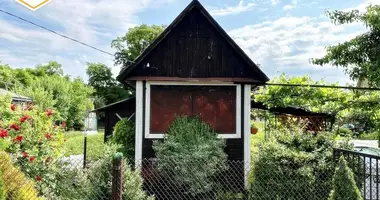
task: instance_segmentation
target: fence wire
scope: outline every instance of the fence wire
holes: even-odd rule
[[[160,200],[238,200],[242,199],[257,200],[327,200],[332,188],[333,170],[334,166],[326,166],[326,170],[309,173],[308,166],[296,166],[285,163],[264,173],[254,168],[263,167],[239,161],[230,161],[222,162],[210,171],[207,162],[189,161],[185,162],[174,159],[166,160],[150,159],[142,160],[139,173],[144,182],[140,189],[144,189],[146,196],[129,196],[135,193],[137,185],[133,184],[124,184],[126,172],[131,170],[130,166],[115,165],[115,161],[111,159],[96,161],[84,168],[81,160],[60,160],[54,163],[54,169],[47,174],[29,176],[22,173],[20,169],[15,167],[5,166],[5,163],[0,162],[0,176],[4,181],[0,183],[0,200],[33,200],[37,199],[56,200],[75,200],[110,199],[143,200],[153,199]],[[380,199],[379,192],[379,159],[348,151],[339,151],[335,150],[333,155],[344,155],[355,176],[356,183],[363,197],[369,200]],[[6,198],[1,198],[4,193]],[[251,169],[250,174],[247,169]]]

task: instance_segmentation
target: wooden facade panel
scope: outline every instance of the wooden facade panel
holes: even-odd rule
[[[224,86],[222,87],[202,87],[201,89],[194,92],[193,97],[194,101],[193,106],[193,115],[198,116],[205,122],[209,124],[217,133],[222,134],[231,134],[236,133],[236,86]]]
[[[129,76],[158,77],[170,77],[193,78],[216,77],[243,77],[260,80],[260,78],[254,71],[241,57],[221,35],[201,12],[199,9],[193,9],[183,19],[169,34],[166,38],[161,41],[144,60],[141,64],[135,67]]]
[[[151,86],[150,113],[150,131],[152,134],[157,133],[161,133],[165,132],[172,122],[179,116],[188,116],[192,115],[192,104],[191,95],[190,91],[177,90],[179,88],[175,86],[167,87],[155,86]]]

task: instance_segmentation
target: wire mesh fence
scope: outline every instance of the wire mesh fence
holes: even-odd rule
[[[301,200],[305,199],[316,200],[327,200],[333,187],[334,166],[328,166],[323,170],[310,172],[310,165],[299,166],[287,163],[283,163],[279,166],[272,168],[265,163],[261,166],[257,164],[249,164],[242,161],[229,161],[223,162],[209,170],[207,162],[191,161],[184,162],[177,159],[160,160],[156,159],[146,159],[141,161],[140,170],[135,170],[124,161],[110,158],[93,162],[84,169],[82,160],[59,160],[53,163],[46,174],[33,174],[32,176],[7,162],[0,162],[0,197],[5,196],[2,200],[44,199],[48,200],[59,199],[66,200],[115,199],[146,200],[150,199],[163,200],[179,200],[196,199],[234,200],[244,199],[257,200],[275,200],[282,199]],[[355,175],[356,183],[364,199],[380,199],[379,193],[378,158],[365,154],[343,150],[334,150],[334,159],[343,154]],[[266,174],[260,167],[266,168]],[[133,172],[141,176],[132,176]]]

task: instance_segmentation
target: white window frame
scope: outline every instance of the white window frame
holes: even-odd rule
[[[228,82],[210,82],[206,83],[198,82],[179,82],[159,81],[147,81],[146,83],[145,94],[145,138],[148,139],[160,139],[164,138],[164,134],[151,134],[150,131],[150,109],[151,85],[170,85],[179,86],[183,85],[190,86],[188,85],[195,86],[235,86],[236,88],[236,132],[232,134],[218,134],[219,139],[220,138],[224,138],[235,139],[241,138],[241,125],[242,127],[241,120],[241,85]]]

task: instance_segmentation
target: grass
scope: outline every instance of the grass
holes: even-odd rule
[[[65,144],[65,156],[75,155],[79,155],[84,153],[84,136],[82,132],[72,131],[73,132],[69,132],[65,133],[65,139],[66,137],[67,141]],[[99,132],[98,134],[87,136],[87,158],[91,160],[99,158],[103,151],[104,147],[104,134],[103,132]]]
[[[259,144],[265,140],[265,134],[264,123],[262,122],[254,122],[256,127],[258,128],[258,132],[256,134],[252,135],[251,136],[251,149],[252,155],[256,154],[259,151],[258,146]]]

